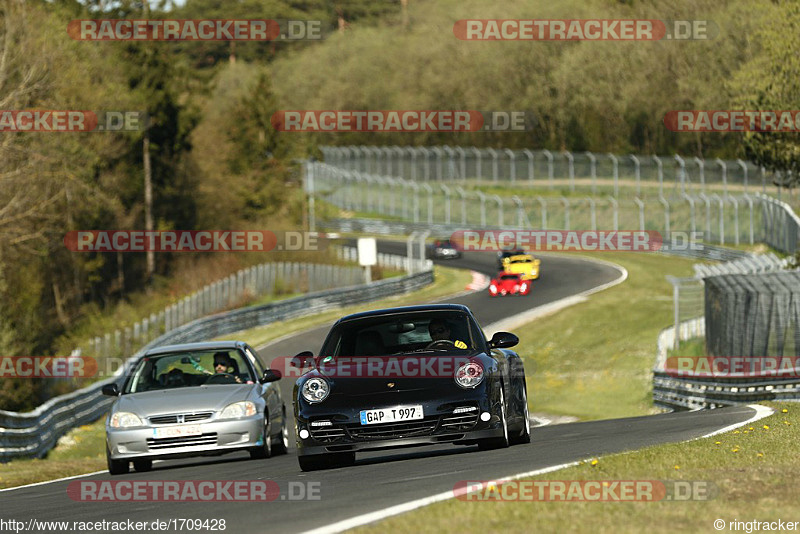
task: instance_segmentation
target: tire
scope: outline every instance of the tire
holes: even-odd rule
[[[345,467],[352,466],[355,462],[355,452],[338,453],[318,455],[298,456],[299,465],[302,471],[311,471],[327,469],[338,467]]]
[[[285,410],[284,411],[284,415],[281,433],[276,444],[273,445],[272,452],[273,455],[283,455],[288,453],[289,441],[288,429],[286,425]]]
[[[524,423],[520,434],[512,439],[512,444],[526,444],[531,442],[530,419],[527,397],[526,384],[524,378],[522,380],[523,401],[524,407],[523,406]]]
[[[125,474],[129,473],[130,467],[130,462],[127,460],[116,460],[112,459],[110,453],[107,448],[106,452],[107,462],[107,466],[108,470],[111,475],[118,475]]]
[[[138,459],[133,461],[134,469],[138,472],[144,472],[151,471],[153,463],[151,459]]]
[[[501,383],[500,394],[501,417],[503,429],[503,436],[498,438],[491,438],[478,441],[479,450],[489,450],[505,448],[509,447],[510,444],[508,427],[505,408],[504,389]]]
[[[250,455],[251,459],[266,459],[272,457],[271,423],[265,416],[265,420],[263,434],[263,445],[250,450]]]

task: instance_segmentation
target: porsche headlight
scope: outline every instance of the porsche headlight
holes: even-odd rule
[[[111,416],[110,423],[111,428],[120,428],[137,427],[143,425],[142,421],[136,414],[128,412],[116,412]]]
[[[477,386],[481,383],[484,377],[484,372],[483,368],[479,363],[473,362],[469,362],[459,367],[456,372],[454,378],[456,383],[461,387],[467,389],[475,388]]]
[[[318,403],[323,401],[330,394],[330,387],[327,381],[321,378],[309,378],[303,385],[302,390],[302,395],[305,400],[311,403]]]
[[[246,417],[255,415],[257,411],[255,404],[250,401],[242,401],[233,403],[225,407],[220,414],[220,419],[232,419]]]

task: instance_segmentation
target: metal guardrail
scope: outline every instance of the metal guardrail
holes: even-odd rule
[[[177,343],[206,340],[247,329],[339,307],[346,304],[359,304],[398,294],[410,292],[421,288],[433,282],[432,262],[425,261],[425,271],[401,277],[387,279],[368,284],[328,290],[268,304],[243,308],[199,319],[176,328],[149,343],[129,359],[116,376],[75,392],[52,399],[31,412],[19,413],[0,410],[0,462],[23,457],[43,457],[69,429],[97,420],[107,410],[113,400],[102,395],[101,390],[104,385],[122,380],[126,369],[131,365],[147,350],[154,347]]]

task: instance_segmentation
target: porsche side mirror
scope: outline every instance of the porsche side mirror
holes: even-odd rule
[[[509,348],[515,346],[519,343],[519,338],[515,334],[507,332],[496,332],[488,343],[490,348]]]
[[[303,351],[292,358],[290,364],[292,367],[301,368],[305,367],[306,365],[313,364],[314,360],[314,354],[310,351]]]

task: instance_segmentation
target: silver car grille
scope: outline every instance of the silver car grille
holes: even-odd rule
[[[165,424],[188,423],[200,421],[208,419],[213,415],[213,412],[201,412],[199,413],[177,414],[173,414],[154,416],[149,418],[150,424],[160,425]]]

